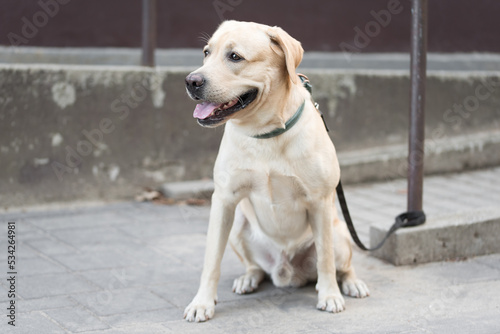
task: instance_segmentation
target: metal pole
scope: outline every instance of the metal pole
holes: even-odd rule
[[[155,67],[155,53],[157,33],[156,32],[156,8],[157,0],[143,0],[142,7],[142,57],[141,64],[144,66]]]
[[[408,211],[422,211],[423,201],[423,178],[424,156],[424,116],[425,94],[426,68],[427,40],[427,0],[412,0],[411,58],[411,82],[410,115],[409,148],[408,162],[409,166],[408,171]]]

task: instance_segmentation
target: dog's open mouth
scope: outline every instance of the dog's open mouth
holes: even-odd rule
[[[203,126],[208,126],[215,125],[221,122],[228,116],[247,107],[250,103],[254,101],[257,96],[258,90],[256,89],[252,89],[244,94],[228,102],[218,104],[206,101],[202,103],[197,105],[194,111],[193,117],[198,119],[198,123]]]

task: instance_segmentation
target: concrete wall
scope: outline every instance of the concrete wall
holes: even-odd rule
[[[200,128],[191,116],[195,103],[190,101],[184,90],[184,77],[192,68],[160,67],[152,70],[138,67],[27,65],[0,65],[0,203],[5,206],[65,200],[131,198],[144,187],[156,187],[163,182],[210,177],[223,128],[208,129]],[[314,84],[314,96],[325,114],[338,151],[353,154],[358,150],[398,145],[404,148],[406,143],[409,88],[408,74],[402,71],[304,70]],[[437,72],[429,74],[428,87],[426,129],[429,142],[452,141],[455,136],[471,135],[498,131],[500,127],[500,72],[472,72],[466,73]]]

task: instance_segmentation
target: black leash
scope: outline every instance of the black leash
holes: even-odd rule
[[[366,251],[373,251],[381,248],[391,234],[400,228],[412,227],[424,224],[426,220],[425,212],[421,211],[408,211],[397,216],[394,223],[381,241],[375,247],[369,248],[364,245],[359,238],[355,229],[349,212],[341,181],[340,179],[336,189],[337,195],[343,215],[352,238],[358,247]],[[312,94],[312,86],[308,78],[304,75],[298,74],[305,88]],[[317,103],[313,103],[320,114],[327,132],[329,132],[329,130],[322,112],[320,111]]]
[[[354,241],[362,250],[369,251],[373,251],[381,248],[390,235],[398,229],[403,227],[403,228],[421,225],[421,224],[425,223],[426,217],[424,211],[412,211],[406,212],[401,214],[396,217],[395,222],[391,227],[387,233],[377,246],[370,248],[366,247],[360,240],[355,229],[349,212],[342,185],[340,179],[336,189],[338,199],[340,203],[341,209],[348,228],[352,237]]]

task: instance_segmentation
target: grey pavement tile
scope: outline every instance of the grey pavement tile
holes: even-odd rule
[[[406,197],[404,200],[387,202],[383,203],[375,203],[375,206],[371,208],[374,212],[376,212],[387,215],[389,212],[389,214],[393,214],[395,212],[400,212],[405,211],[407,206],[407,202]]]
[[[128,261],[133,264],[153,265],[154,264],[163,264],[171,258],[176,256],[173,254],[165,254],[145,243],[136,243],[135,239],[134,242],[112,242],[105,244],[99,244],[84,246],[81,247],[83,253],[96,253],[100,252],[102,253],[111,251],[118,253],[120,253],[123,259]]]
[[[183,311],[179,310],[180,309],[173,307],[169,307],[171,308],[166,308],[146,311],[142,312],[137,312],[125,313],[107,316],[102,316],[100,319],[109,325],[114,328],[134,326],[140,326],[145,327],[152,324],[157,324],[164,323],[170,321],[178,320],[182,319],[183,315]]]
[[[500,280],[488,281],[455,285],[450,285],[444,288],[433,287],[430,289],[429,296],[432,296],[431,301],[428,305],[431,315],[438,318],[443,317],[459,317],[466,313],[486,314],[492,311],[500,314]]]
[[[440,213],[440,203],[439,198],[438,198],[434,196],[429,196],[429,194],[425,194],[423,198],[423,207],[426,213]]]
[[[1,221],[0,219],[1,224],[1,228],[7,231],[7,222],[15,222],[15,230],[17,235],[24,235],[30,232],[40,232],[41,230],[29,222],[24,218],[8,217],[4,217]]]
[[[203,334],[207,333],[209,334],[218,332],[212,331],[200,331],[199,326],[197,330],[192,332],[184,330],[177,330],[177,329],[173,331],[169,328],[165,327],[165,324],[168,324],[172,322],[166,322],[168,323],[160,324],[154,323],[145,325],[143,324],[139,324],[105,330],[86,332],[86,334],[150,334],[185,334],[196,333]],[[209,324],[207,325],[204,324],[206,329],[211,328]],[[185,324],[189,325],[185,320],[184,323],[178,322],[182,324],[187,323]],[[182,327],[176,327],[179,328],[184,328]]]
[[[206,239],[206,235],[202,234],[187,234],[185,235],[167,236],[167,237],[151,240],[148,244],[164,254],[171,255],[175,255],[179,260],[184,261],[190,266],[194,268],[202,268],[204,257]]]
[[[361,205],[357,202],[356,201],[348,200],[349,209],[352,209],[353,212],[361,212],[367,210],[371,208],[371,206],[365,206]],[[337,200],[336,205],[337,209],[340,213],[341,211],[341,207]]]
[[[68,330],[73,333],[77,333],[95,330],[101,330],[111,328],[82,306],[76,306],[78,307],[56,309],[44,311],[48,316],[56,322],[62,327]]]
[[[500,197],[498,197],[496,201],[492,202],[491,201],[491,196],[482,196],[478,194],[470,194],[468,195],[462,199],[462,207],[458,207],[456,210],[457,212],[461,212],[469,210],[473,210],[484,207],[494,206],[498,206],[498,203],[500,203]]]
[[[75,229],[116,225],[131,223],[131,219],[121,215],[111,212],[102,212],[100,213],[89,213],[66,215],[61,216],[29,218],[29,222],[40,229],[47,231],[62,229]]]
[[[347,200],[347,204],[352,217],[356,216],[358,220],[359,219],[364,219],[367,213],[371,212],[372,206],[368,206],[358,205],[357,202],[351,201],[352,200]],[[342,217],[342,211],[339,203],[337,201],[336,206],[339,217]]]
[[[22,259],[18,262],[18,273],[23,277],[42,274],[57,273],[62,273],[67,271],[67,269],[59,264],[47,259],[37,256],[36,258],[32,258]]]
[[[384,217],[377,215],[377,217],[368,217],[367,215],[363,215],[349,208],[352,221],[357,231],[364,231],[364,233],[368,233],[369,231],[370,225],[375,222],[380,222],[378,221],[386,220],[386,217]],[[345,221],[343,215],[339,214],[340,219]]]
[[[479,314],[469,314],[459,317],[444,319],[434,319],[430,320],[425,324],[424,328],[427,332],[434,333],[499,333],[499,326],[500,310],[497,309],[496,312],[482,312]]]
[[[424,198],[429,195],[435,198],[434,203],[437,207],[439,211],[438,212],[442,214],[449,213],[454,213],[454,212],[467,210],[467,206],[464,207],[463,204],[459,203],[452,198],[447,195],[443,195],[432,190],[428,190],[424,195]],[[425,206],[424,209],[425,211]]]
[[[454,184],[452,181],[451,177],[448,175],[445,175],[441,176],[436,176],[426,177],[424,180],[424,188],[427,189],[444,189],[451,188]]]
[[[383,212],[381,211],[367,211],[363,213],[355,213],[357,214],[352,213],[352,217],[355,227],[359,226],[358,225],[358,220],[353,220],[356,218],[360,220],[360,221],[364,221],[365,232],[368,233],[369,231],[369,226],[375,223],[378,224],[386,224],[389,226],[393,224],[396,216],[405,210],[401,208],[397,208],[392,210]]]
[[[484,182],[487,180],[477,180],[470,177],[466,178],[462,178],[455,176],[447,178],[446,185],[443,181],[442,188],[451,190],[458,195],[462,195],[467,197],[471,197],[477,195],[482,196],[485,192],[483,187],[488,187],[489,182]]]
[[[263,322],[265,317],[270,316],[276,317],[276,309],[265,304],[256,299],[245,299],[247,300],[236,301],[217,304],[215,310],[215,316],[213,320],[214,325],[222,329],[242,329],[246,331],[251,330],[257,330],[259,325]]]
[[[187,278],[183,281],[166,284],[153,287],[149,288],[157,295],[168,301],[171,304],[182,310],[186,307],[195,295],[198,289],[199,281],[199,277],[194,278]],[[220,284],[219,287],[220,290]]]
[[[366,229],[369,230],[369,226],[373,223],[383,219],[386,220],[386,215],[379,214],[377,213],[373,214],[373,212],[368,209],[361,209],[351,208],[349,204],[349,211],[354,224],[356,225],[365,226],[366,224]],[[345,221],[343,215],[339,209],[338,214],[340,219]]]
[[[366,208],[372,208],[374,205],[374,201],[372,197],[371,196],[367,196],[367,192],[363,192],[359,191],[350,193],[346,188],[345,194],[346,200],[348,204],[352,202],[359,206]]]
[[[180,221],[184,221],[192,219],[207,219],[209,215],[210,206],[198,206],[178,205],[174,206],[164,205],[160,205],[149,203],[141,203],[139,207],[142,211],[137,215],[136,220],[140,221],[144,220],[159,221],[159,222],[169,220]]]
[[[489,170],[481,171],[459,174],[455,174],[450,178],[456,181],[467,185],[471,188],[478,189],[484,188],[497,194],[498,189],[494,187],[500,185],[500,180],[499,178],[500,174],[500,170],[496,169],[497,170]]]
[[[0,285],[0,302],[2,302],[9,301],[10,299],[8,296],[8,289],[2,285]]]
[[[317,293],[315,289],[315,283],[311,283],[301,288],[288,288],[288,294],[276,295],[272,296],[272,298],[259,298],[260,301],[266,305],[275,307],[282,312],[287,313],[301,313],[306,312],[309,310],[314,310],[317,303]]]
[[[198,270],[200,275],[203,266],[206,240],[206,235],[202,234],[188,234],[182,235],[168,237],[161,239],[152,240],[149,245],[166,256],[174,257],[183,263],[184,266]],[[240,274],[244,272],[244,266],[229,245],[226,248],[223,258],[221,268],[221,273],[224,274],[228,273],[232,275]]]
[[[498,193],[498,188],[500,185],[500,170],[497,169],[494,171],[487,170],[480,173],[457,175],[456,178],[460,180],[465,180],[469,182],[473,182],[475,184],[480,184],[476,187],[481,188],[493,193]]]
[[[301,312],[297,308],[295,313],[289,315],[309,321],[326,330],[342,333],[366,333],[368,328],[373,333],[397,333],[407,329],[410,333],[419,328],[423,329],[427,327],[428,323],[438,319],[453,318],[459,323],[461,318],[468,319],[471,313],[492,310],[499,310],[498,306],[500,302],[498,284],[493,285],[488,282],[477,283],[460,286],[452,286],[441,283],[437,285],[432,283],[437,279],[432,276],[432,268],[427,269],[428,281],[424,281],[407,269],[394,268],[398,270],[389,270],[384,275],[386,281],[396,280],[391,285],[378,282],[372,287],[372,296],[364,299],[346,298],[346,310],[329,318],[324,317],[325,312],[313,313],[307,309]],[[399,271],[404,275],[398,275]]]
[[[162,265],[152,266],[147,266],[141,265],[123,268],[100,270],[91,270],[80,273],[88,280],[104,289],[110,290],[121,289],[132,287],[152,287],[163,284],[172,284],[176,282],[183,281],[188,277],[198,277],[200,272],[194,270],[183,265],[177,259],[166,259]]]
[[[113,227],[94,227],[94,228],[70,230],[55,230],[51,232],[51,235],[64,242],[77,248],[82,249],[89,246],[98,245],[106,245],[112,243],[133,243],[134,238]]]
[[[466,201],[467,198],[464,196],[460,196],[460,192],[457,191],[451,187],[446,187],[436,186],[434,187],[430,187],[424,188],[423,199],[424,197],[424,203],[434,201],[438,202],[439,204],[443,204],[452,208],[456,208],[458,206],[463,205],[462,201]]]
[[[468,184],[462,180],[449,180],[450,186],[443,185],[432,190],[437,192],[438,191],[447,196],[447,200],[458,206],[463,206],[463,207],[472,209],[478,206],[487,206],[487,203],[491,195],[482,188],[477,185]]]
[[[476,207],[490,206],[491,195],[484,191],[484,189],[474,188],[461,183],[457,183],[449,186],[444,185],[440,186],[436,186],[430,189],[424,191],[424,198],[430,196],[434,201],[438,201],[443,206],[454,211],[461,211],[478,208]]]
[[[241,296],[231,293],[232,281],[244,272],[244,267],[228,246],[224,256],[215,319],[203,324],[193,324],[181,319],[183,309],[196,294],[204,256],[209,207],[163,206],[146,203],[128,203],[123,205],[50,213],[18,215],[20,237],[19,249],[26,251],[19,264],[26,269],[18,283],[19,322],[24,319],[29,323],[39,322],[35,330],[25,327],[27,333],[64,332],[61,325],[73,331],[84,330],[91,333],[250,333],[265,330],[269,332],[340,333],[397,333],[443,332],[449,328],[494,332],[500,313],[500,255],[483,256],[460,262],[450,262],[401,267],[394,267],[356,250],[353,259],[358,275],[369,285],[372,295],[365,299],[346,298],[346,310],[338,315],[315,310],[317,296],[313,284],[299,289],[277,289],[268,280],[253,294]],[[445,211],[476,207],[482,203],[488,206],[498,205],[500,190],[488,185],[500,184],[500,167],[495,170],[426,178],[424,201],[428,215],[441,214]],[[399,180],[386,183],[345,187],[360,236],[373,220],[387,220],[388,225],[392,224],[396,206],[404,212],[406,181]],[[474,183],[478,187],[466,197],[457,200],[457,193],[466,192]],[[75,316],[79,303],[91,309]],[[73,270],[80,270],[79,274],[56,271],[63,269],[62,264]],[[6,294],[5,284],[0,282],[0,302]],[[67,215],[72,215],[76,223],[67,227]],[[40,252],[50,258],[40,257]]]
[[[75,293],[96,291],[98,288],[76,274],[70,273],[60,273],[56,274],[42,274],[34,276],[20,277],[18,288],[19,294],[25,299],[32,299],[56,296],[61,295],[66,295]]]
[[[16,244],[17,244],[16,249],[16,255],[20,261],[21,261],[25,259],[29,259],[38,258],[40,255],[38,251],[29,245],[29,241],[27,242],[23,240],[18,240]]]
[[[464,261],[430,263],[425,266],[418,266],[413,271],[414,274],[428,275],[430,271],[431,275],[440,281],[436,283],[453,284],[464,284],[488,281],[500,280],[500,270],[488,266],[472,260],[468,260]]]
[[[500,254],[491,254],[493,255],[488,255],[477,257],[475,259],[477,262],[496,269],[499,270],[500,270]]]
[[[41,253],[48,255],[53,255],[73,253],[76,252],[76,248],[66,243],[51,237],[47,237],[42,239],[33,239],[27,242],[29,246]]]
[[[217,295],[218,297],[218,305],[228,302],[237,302],[252,299],[260,299],[270,301],[280,300],[281,296],[289,294],[287,289],[276,288],[270,281],[264,281],[255,292],[249,294],[241,295],[232,292],[232,284],[235,277],[221,277],[218,287]],[[187,278],[185,281],[161,285],[150,288],[154,293],[160,296],[182,310],[189,304],[194,297],[198,289],[199,283],[199,277],[195,277],[188,280]]]
[[[218,326],[215,324],[215,318],[207,322],[199,323],[190,323],[183,319],[180,320],[167,322],[162,324],[163,332],[161,333],[172,334],[181,334],[179,333],[188,334],[224,334],[228,333],[233,334],[239,334],[239,330],[231,327],[227,328],[223,328],[223,326]],[[215,316],[217,318],[217,312]]]
[[[89,251],[76,254],[62,255],[53,255],[52,258],[73,271],[81,271],[97,269],[114,268],[125,267],[139,264],[139,261],[130,257],[126,257],[120,252],[114,249],[110,249],[106,251]]]
[[[23,219],[24,220],[13,220],[16,224],[15,223],[16,239],[19,241],[25,241],[30,240],[36,238],[40,238],[45,236],[45,232]],[[6,230],[6,225],[1,224],[1,228]],[[5,240],[1,240],[2,243]]]
[[[145,289],[139,288],[128,288],[130,289],[110,290],[81,294],[72,295],[76,300],[99,316],[108,316],[116,314],[136,312],[140,312],[174,307],[165,300]]]
[[[41,312],[34,312],[30,313],[24,313],[17,315],[16,320],[16,327],[12,328],[11,326],[7,327],[5,323],[1,322],[0,329],[3,333],[11,333],[34,334],[46,333],[49,334],[68,333],[64,329],[54,322]]]
[[[302,319],[291,317],[284,311],[271,304],[265,304],[257,300],[244,300],[246,301],[225,303],[216,306],[215,317],[211,320],[214,326],[219,328],[223,333],[254,333],[264,331],[268,333],[324,333],[321,329],[315,326],[313,322],[306,322]],[[281,320],[286,318],[286,322]]]
[[[31,208],[22,209],[22,211],[6,212],[0,213],[0,218],[9,218],[14,217],[20,219],[54,217],[67,215],[97,213],[108,211],[117,211],[122,212],[133,211],[139,203],[135,202],[125,202],[122,201],[118,202],[105,202],[99,203],[95,202],[90,204],[82,202],[78,202],[74,205],[69,202],[67,206],[61,203],[61,205],[56,205],[52,208],[51,204],[44,208],[32,210]]]
[[[307,322],[312,322],[318,327],[328,333],[347,333],[351,334],[374,333],[406,333],[407,330],[410,334],[415,329],[410,326],[411,317],[411,313],[416,311],[409,302],[404,304],[387,302],[383,303],[379,300],[374,302],[371,296],[364,299],[359,299],[346,298],[346,309],[342,312],[334,314],[317,310],[310,309],[304,314],[295,314],[296,317]]]
[[[153,239],[159,239],[175,235],[191,233],[199,233],[206,234],[208,226],[208,219],[206,220],[197,219],[197,220],[192,219],[187,221],[176,221],[170,220],[149,222],[145,221],[141,221],[134,224],[130,224],[119,226],[118,228],[128,234],[145,242],[147,242]]]
[[[37,311],[42,311],[60,308],[75,306],[78,304],[68,296],[57,296],[45,298],[24,300],[17,300],[18,305],[18,309],[21,313]]]
[[[205,206],[198,206],[182,205],[178,205],[177,207],[181,218],[183,221],[198,220],[208,220],[210,212],[210,207],[209,205]]]

